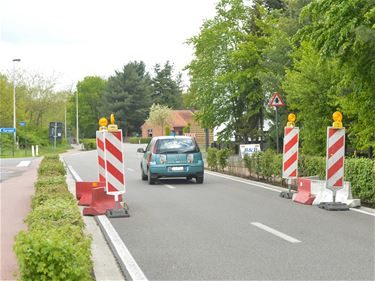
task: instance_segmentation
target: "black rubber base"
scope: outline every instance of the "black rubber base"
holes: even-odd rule
[[[293,192],[289,192],[283,191],[278,195],[281,197],[287,199],[292,199],[293,195]]]
[[[130,216],[127,210],[123,208],[116,208],[108,210],[107,209],[106,216],[109,218],[115,218],[126,217],[130,217]]]
[[[318,203],[318,207],[329,211],[345,211],[349,210],[349,208],[347,204],[339,202],[335,203],[331,202],[323,202],[319,204]]]

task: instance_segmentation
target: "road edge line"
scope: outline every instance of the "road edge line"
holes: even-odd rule
[[[99,216],[95,216],[95,219],[102,231],[112,251],[116,257],[119,262],[120,267],[124,274],[129,277],[133,280],[139,280],[148,281],[148,280],[143,272],[140,268],[128,249],[111,223],[105,215],[101,215]]]
[[[133,280],[141,280],[148,281],[148,280],[134,259],[124,243],[121,239],[111,223],[106,216],[94,216],[94,218],[106,240],[113,254],[116,258],[119,266],[125,277],[129,277]],[[68,169],[71,174],[76,181],[83,181],[78,174],[71,165],[68,165],[63,157],[60,158]],[[114,243],[117,242],[121,246],[123,246],[125,253],[121,253],[121,251],[118,246]],[[128,261],[124,260],[123,258],[124,254],[128,259]],[[128,267],[133,267],[136,269],[128,269]],[[103,220],[106,223],[107,227],[103,224]],[[102,220],[97,217],[104,217]],[[108,233],[112,232],[112,236]],[[115,238],[118,241],[114,241]],[[137,272],[136,270],[140,270]]]
[[[252,180],[246,179],[240,177],[229,175],[219,173],[208,170],[205,169],[205,173],[215,176],[224,178],[238,182],[250,185],[253,185],[264,189],[273,191],[278,192],[285,191],[285,189],[280,187],[274,186],[267,184],[264,185],[259,183]],[[375,213],[373,213],[363,210],[355,208],[348,208],[352,211],[353,211],[371,216],[375,217]]]

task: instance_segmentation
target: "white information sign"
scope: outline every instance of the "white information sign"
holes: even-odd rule
[[[261,151],[260,144],[241,144],[240,147],[240,155],[242,159],[243,157],[244,159],[245,155],[250,155],[255,152],[259,152]]]

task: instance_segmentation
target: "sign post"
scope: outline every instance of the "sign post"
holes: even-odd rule
[[[299,135],[299,128],[295,126],[296,117],[292,112],[288,117],[287,127],[284,128],[284,136],[283,153],[283,157],[282,178],[287,179],[288,185],[288,192],[281,192],[279,196],[288,199],[292,199],[293,194],[291,191],[291,183],[292,179],[296,179],[298,176],[298,169]]]
[[[333,115],[333,127],[327,127],[327,137],[326,160],[326,188],[332,191],[332,202],[323,202],[318,205],[320,209],[321,208],[328,210],[350,210],[347,204],[339,202],[336,202],[336,192],[344,187],[344,171],[345,149],[345,129],[342,124],[342,114],[337,111]]]
[[[277,155],[279,152],[279,147],[278,130],[278,107],[285,106],[285,104],[281,97],[280,93],[277,92],[276,91],[270,100],[269,104],[270,106],[274,106],[276,111],[276,116],[275,120],[276,124],[276,137]]]

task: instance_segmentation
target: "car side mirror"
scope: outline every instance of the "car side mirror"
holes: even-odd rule
[[[145,153],[145,150],[142,148],[138,148],[137,151],[139,153]]]

